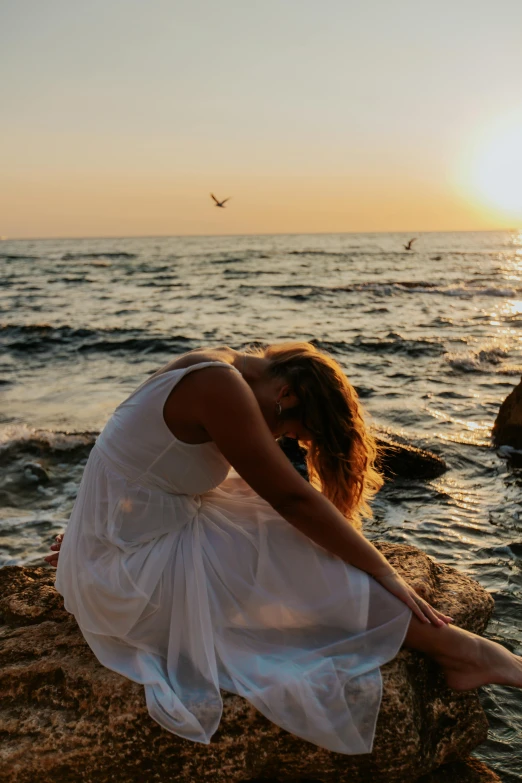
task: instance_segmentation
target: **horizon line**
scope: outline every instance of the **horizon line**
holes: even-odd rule
[[[0,236],[0,243],[12,241],[44,241],[67,240],[92,240],[115,239],[151,239],[184,238],[252,237],[283,236],[319,236],[352,235],[395,234],[415,234],[419,235],[432,234],[486,233],[513,233],[522,231],[522,227],[512,227],[510,228],[479,229],[429,230],[400,230],[386,231],[382,230],[366,231],[339,231],[317,232],[273,232],[222,234],[132,234],[124,235],[118,234],[82,236],[55,236],[43,237],[39,236],[23,237],[16,237]]]

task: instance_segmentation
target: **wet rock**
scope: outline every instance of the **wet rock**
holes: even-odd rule
[[[45,483],[49,482],[49,476],[47,472],[39,462],[27,462],[23,464],[23,473],[26,480],[32,483]]]
[[[447,464],[442,457],[426,449],[420,448],[395,436],[379,432],[377,436],[377,441],[380,451],[379,468],[388,479],[398,478],[417,479],[425,480],[435,478],[443,474],[447,469]]]
[[[46,567],[7,567],[0,570],[0,779],[4,783],[69,783],[75,779],[90,783],[142,783],[174,781],[181,783],[237,783],[250,780],[292,781],[315,780],[324,783],[411,783],[444,765],[468,758],[470,752],[487,737],[487,722],[475,692],[458,693],[448,689],[437,666],[423,655],[404,650],[382,669],[384,693],[372,755],[348,757],[320,749],[291,735],[269,722],[242,698],[223,692],[224,711],[220,727],[209,746],[184,741],[162,729],[148,716],[142,687],[99,665],[83,638],[73,617],[65,612],[61,597],[54,589],[54,570]],[[493,600],[477,583],[447,566],[439,565],[414,547],[379,543],[379,547],[399,571],[424,590],[426,596],[436,607],[452,615],[461,626],[482,633],[492,612]],[[462,777],[462,783],[479,783],[480,778]],[[434,783],[440,779],[433,776],[422,783]]]
[[[501,779],[490,769],[483,763],[474,758],[470,758],[464,761],[458,762],[453,764],[445,765],[434,772],[421,778],[417,783],[502,783]]]
[[[501,405],[492,430],[492,439],[495,447],[508,446],[517,450],[522,450],[522,378],[520,383],[514,388]]]
[[[509,465],[516,468],[522,468],[522,450],[513,448],[513,447],[505,445],[498,448],[497,452],[499,456],[506,459]]]
[[[18,438],[13,438],[0,445],[0,508],[4,506],[40,512],[49,508],[60,497],[68,504],[72,497],[67,485],[79,486],[86,461],[94,443],[96,433],[86,432],[63,432],[27,429],[21,429]]]
[[[380,452],[378,466],[387,479],[401,478],[426,480],[438,477],[447,470],[447,465],[444,459],[431,451],[415,446],[399,436],[382,431],[375,435]],[[306,450],[300,447],[298,442],[292,438],[282,437],[278,441],[281,448],[301,475],[307,479],[308,475],[306,464]]]

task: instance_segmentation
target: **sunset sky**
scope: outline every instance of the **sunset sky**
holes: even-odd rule
[[[522,227],[522,2],[518,0],[357,0],[88,0],[0,0],[0,71],[2,80],[0,234],[8,237],[95,236],[486,229]],[[224,210],[213,207],[209,192],[232,199]]]

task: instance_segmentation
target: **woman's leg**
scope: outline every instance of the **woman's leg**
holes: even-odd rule
[[[406,646],[425,653],[436,660],[443,668],[448,686],[456,690],[467,690],[488,684],[501,684],[522,687],[522,657],[515,655],[500,645],[496,643],[452,625],[446,625],[439,627],[424,623],[413,616],[404,642]]]

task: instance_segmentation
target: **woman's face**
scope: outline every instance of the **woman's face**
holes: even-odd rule
[[[300,420],[295,420],[294,422],[290,421],[286,422],[285,425],[283,434],[284,436],[296,439],[301,442],[305,443],[309,443],[312,441],[312,437]]]
[[[272,378],[265,383],[259,384],[253,389],[266,422],[275,438],[284,436],[295,438],[304,442],[308,442],[312,439],[311,435],[304,426],[300,417],[301,413],[298,397],[294,394],[289,385],[280,379]],[[277,412],[281,405],[281,414]],[[296,415],[291,415],[294,410]]]
[[[290,410],[283,420],[279,422],[274,433],[274,437],[279,437],[284,436],[296,439],[305,443],[311,442],[312,438],[311,433],[307,430],[296,411],[296,414],[293,418]]]

